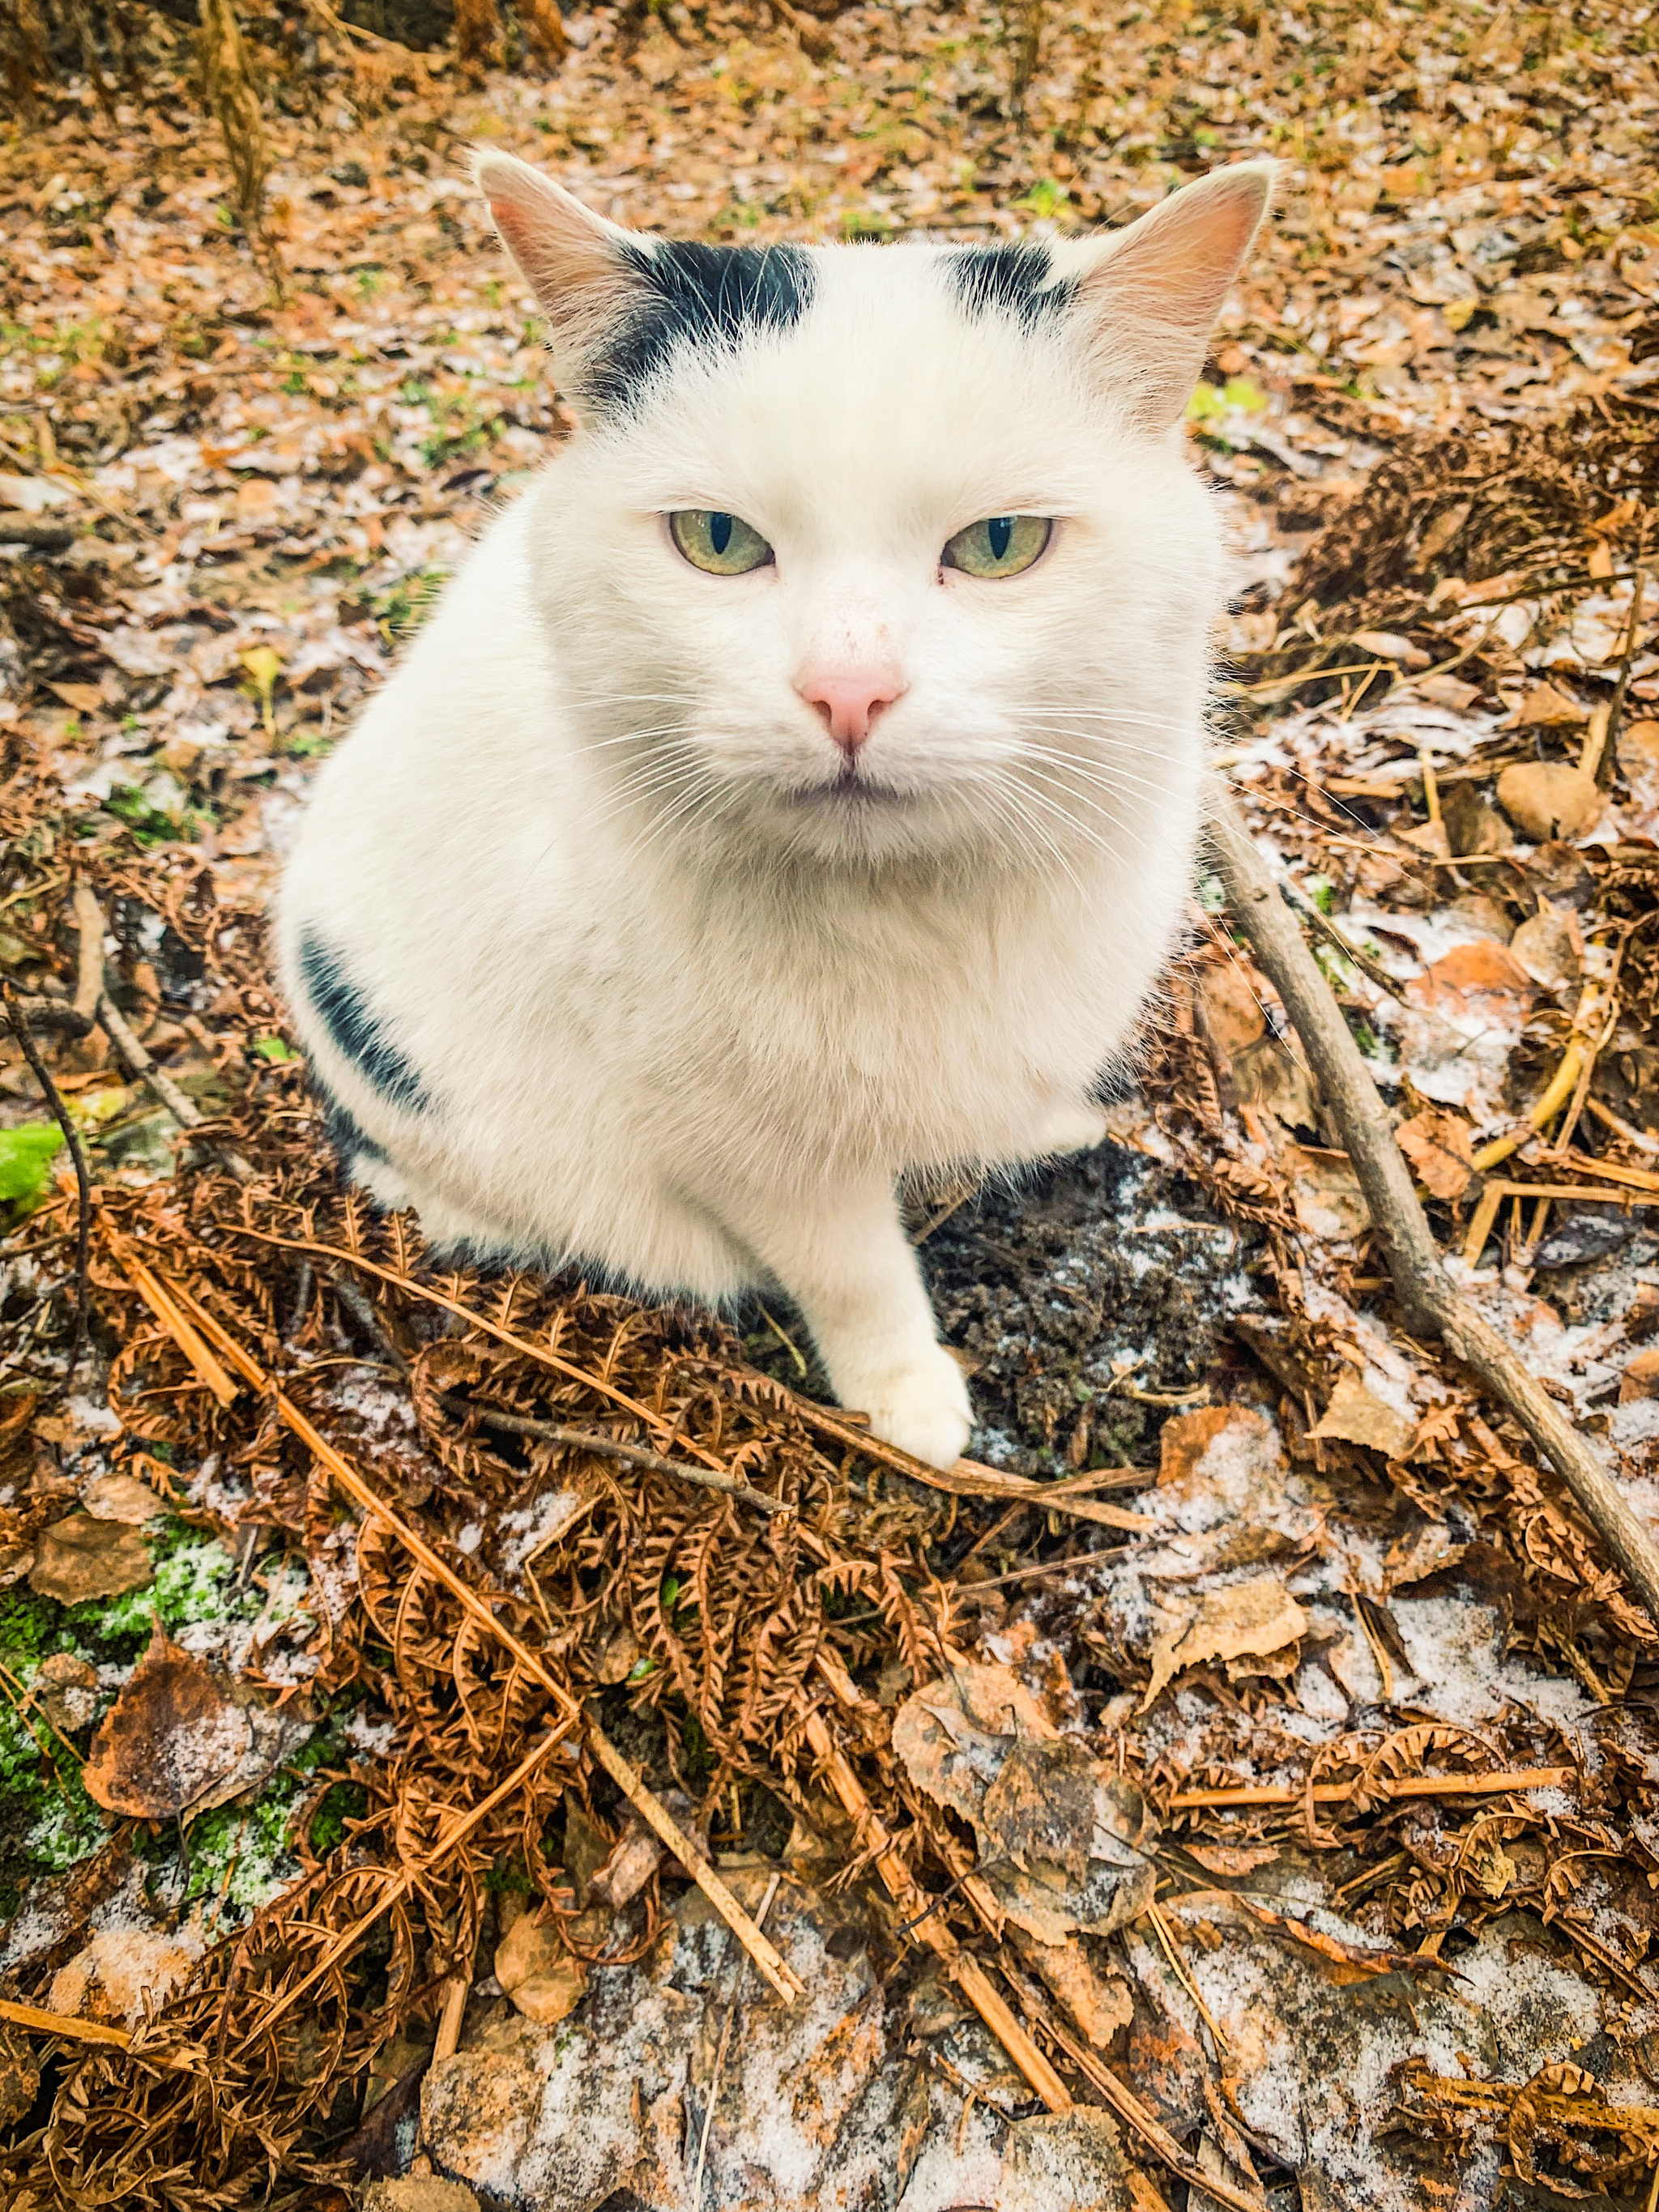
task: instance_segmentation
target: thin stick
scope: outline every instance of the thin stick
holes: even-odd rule
[[[72,903],[77,934],[77,978],[72,1009],[90,1027],[95,1019],[103,988],[105,919],[91,886],[81,882],[75,889]]]
[[[805,1994],[805,1984],[750,1919],[727,1886],[645,1784],[636,1771],[589,1714],[587,1717],[587,1744],[599,1762],[728,1923],[763,1977],[787,2005]]]
[[[1041,2026],[1047,2039],[1066,2053],[1075,2067],[1168,2169],[1232,2212],[1261,2212],[1261,2197],[1249,2196],[1218,2178],[1207,2175],[1125,2083],[1088,2048],[1066,2031],[1029,1978],[1012,1966],[1005,1955],[1000,1963],[1002,1972],[1019,1994],[1024,2009]]]
[[[142,1081],[183,1129],[194,1130],[201,1125],[204,1117],[186,1096],[157,1065],[126,1022],[108,991],[105,990],[100,1004],[99,1017],[118,1053],[133,1075]]]
[[[686,1463],[647,1448],[580,1429],[477,1405],[453,1393],[438,1392],[438,1402],[453,1414],[476,1416],[483,1425],[504,1432],[557,1443],[651,1469],[694,1485],[733,1496],[769,1515],[793,1510],[791,1501],[775,1498],[732,1477]]]
[[[1091,1486],[1098,1479],[1090,1474],[1048,1483],[1006,1474],[962,1459],[948,1470],[938,1469],[885,1443],[810,1399],[792,1393],[792,1403],[808,1425],[875,1461],[927,1486],[953,1495],[1013,1500],[1134,1534],[1154,1528],[1156,1522],[1122,1509],[1077,1498],[1075,1492]],[[1099,1480],[1121,1470],[1101,1470]]]
[[[14,991],[9,982],[3,992],[6,1018],[60,1128],[72,1159],[77,1189],[77,1213],[76,1280],[76,1330],[65,1376],[65,1389],[72,1384],[88,1338],[88,1254],[91,1218],[91,1186],[87,1161],[81,1140],[54,1080],[40,1052]]]
[[[726,2014],[711,2077],[700,2138],[691,2197],[693,2212],[697,2212],[701,2203],[701,2187],[712,2124],[733,2022],[737,2014],[749,1963],[746,1953],[740,1958],[732,1996]],[[763,1930],[782,1876],[774,1871],[756,1916],[756,1926]]]
[[[1577,1779],[1577,1770],[1568,1765],[1506,1770],[1485,1774],[1420,1776],[1368,1784],[1368,1792],[1382,1794],[1389,1799],[1425,1798],[1441,1795],[1486,1796],[1565,1786]],[[1167,1802],[1170,1811],[1297,1805],[1306,1802],[1310,1794],[1316,1803],[1339,1803],[1352,1798],[1355,1784],[1315,1784],[1310,1792],[1300,1786],[1258,1785],[1176,1792]]]
[[[1439,1334],[1450,1352],[1511,1412],[1562,1479],[1656,1622],[1659,1624],[1659,1550],[1590,1448],[1515,1352],[1449,1281],[1374,1084],[1340,1009],[1254,842],[1236,801],[1218,786],[1213,792],[1210,825],[1232,908],[1264,972],[1275,987],[1318,1075],[1368,1206],[1406,1321],[1416,1332]]]
[[[131,2050],[134,2038],[124,2028],[8,2000],[0,2000],[0,2019],[36,2033],[126,2051]],[[194,2057],[143,2049],[138,2054],[144,2061],[173,2070],[195,2072],[200,2069]]]
[[[1073,2101],[1062,2080],[990,1982],[979,1961],[962,1948],[914,1881],[847,1758],[835,1741],[821,1712],[814,1709],[808,1717],[806,1737],[832,1788],[853,1821],[860,1846],[874,1864],[884,1884],[915,1939],[939,1955],[962,1991],[1048,2110],[1058,2114],[1071,2111]]]
[[[468,1975],[459,1974],[450,1978],[445,1986],[444,2002],[435,2035],[432,2057],[433,2063],[453,2056],[457,2050],[471,1985]]]
[[[111,1223],[100,1212],[100,1227],[120,1265],[147,1305],[175,1341],[198,1376],[224,1407],[229,1407],[240,1394],[240,1389],[169,1293]]]

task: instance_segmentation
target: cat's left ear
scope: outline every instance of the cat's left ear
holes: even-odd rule
[[[1129,401],[1144,428],[1162,431],[1181,418],[1200,374],[1215,319],[1267,210],[1278,164],[1260,159],[1223,167],[1181,189],[1127,228],[1084,248],[1088,260],[1077,275],[1076,310],[1089,319],[1100,368]]]
[[[637,278],[630,256],[636,246],[632,234],[598,214],[553,179],[514,156],[490,150],[476,157],[473,172],[504,245],[538,299],[559,381],[568,390],[579,385],[582,368],[636,297]]]

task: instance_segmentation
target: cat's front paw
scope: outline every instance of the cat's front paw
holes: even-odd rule
[[[869,1415],[873,1436],[938,1468],[948,1468],[961,1456],[972,1427],[972,1413],[965,1379],[957,1362],[942,1346],[933,1346],[927,1357],[869,1383],[855,1401]]]

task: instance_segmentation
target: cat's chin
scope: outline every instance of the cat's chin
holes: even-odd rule
[[[823,860],[883,860],[912,856],[935,848],[942,842],[939,808],[927,792],[903,791],[866,776],[856,781],[796,787],[773,793],[769,805],[773,823],[793,848]]]

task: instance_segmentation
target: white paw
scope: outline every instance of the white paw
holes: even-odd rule
[[[972,1413],[965,1379],[957,1362],[943,1346],[933,1346],[925,1359],[871,1382],[860,1395],[842,1394],[868,1413],[873,1435],[937,1468],[948,1468],[961,1456],[972,1427]]]
[[[1103,1109],[1087,1103],[1059,1108],[1040,1128],[1034,1151],[1043,1155],[1067,1154],[1093,1149],[1104,1141],[1108,1133],[1108,1121]]]

